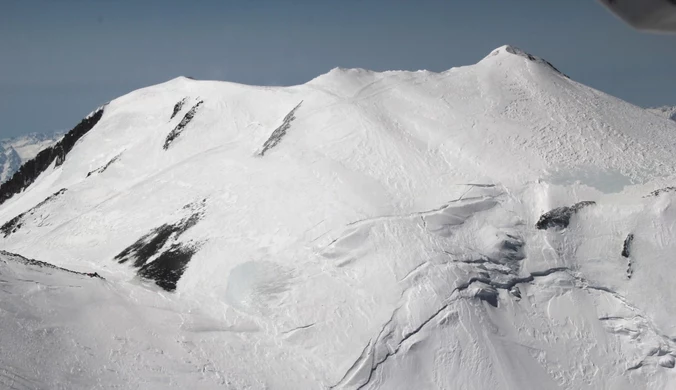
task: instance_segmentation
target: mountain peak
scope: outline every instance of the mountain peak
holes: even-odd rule
[[[497,48],[490,53],[489,56],[499,55],[499,54],[503,53],[521,56],[530,60],[534,60],[538,58],[515,46],[509,45],[504,45]]]
[[[494,59],[498,59],[507,58],[515,56],[524,58],[529,61],[537,63],[542,64],[550,68],[556,72],[568,78],[570,78],[555,67],[555,66],[548,61],[540,57],[531,54],[515,46],[509,45],[504,45],[497,48],[484,58],[481,62],[490,61]]]

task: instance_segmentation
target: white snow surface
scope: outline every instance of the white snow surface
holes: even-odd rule
[[[676,120],[676,106],[662,106],[660,107],[648,108],[648,111],[650,111],[656,114],[667,118],[672,120]]]
[[[35,157],[41,151],[54,144],[63,136],[63,132],[57,132],[52,134],[33,133],[21,136],[0,140],[0,183],[7,181],[19,169],[22,164]]]
[[[51,166],[28,188],[0,206],[0,225],[27,211],[20,228],[0,240],[0,249],[76,271],[99,273],[105,280],[25,264],[0,253],[0,385],[23,389],[184,389],[661,389],[676,388],[676,297],[674,257],[676,250],[676,191],[649,192],[676,184],[676,123],[568,79],[544,61],[505,45],[476,64],[439,73],[337,69],[296,87],[262,87],[180,78],[130,93],[107,104],[101,121],[77,143],[60,167]],[[119,264],[114,257],[155,228],[184,219],[197,208],[202,216],[198,223],[163,245],[184,244],[199,248],[171,293],[138,276],[130,263]],[[534,226],[544,212],[583,201],[597,202],[573,214],[567,227],[539,230]],[[165,150],[168,135],[200,100],[194,116]],[[627,235],[633,234],[628,258],[621,255]],[[176,117],[170,119],[175,103],[186,100]],[[34,207],[63,188],[64,194]]]

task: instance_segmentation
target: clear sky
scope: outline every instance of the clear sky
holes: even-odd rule
[[[616,19],[594,0],[339,0],[0,0],[0,138],[31,132],[47,132],[70,129],[87,113],[104,103],[127,92],[181,75],[263,85],[288,85],[302,83],[337,66],[383,70],[394,69],[443,71],[452,67],[475,63],[499,45],[511,44],[548,60],[574,79],[641,106],[676,105],[676,35],[655,35],[635,32]]]

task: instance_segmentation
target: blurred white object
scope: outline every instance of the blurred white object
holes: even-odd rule
[[[632,26],[640,30],[656,32],[676,32],[676,0],[598,0],[616,15]]]

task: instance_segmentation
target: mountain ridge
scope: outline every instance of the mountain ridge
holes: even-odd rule
[[[0,204],[1,249],[78,272],[97,272],[117,292],[114,296],[87,281],[86,291],[163,330],[155,335],[123,333],[133,322],[126,316],[106,319],[100,330],[119,352],[108,356],[127,381],[179,388],[189,377],[207,387],[377,389],[437,388],[500,389],[535,388],[659,388],[674,385],[671,368],[676,354],[672,280],[676,273],[667,263],[676,248],[674,202],[676,123],[655,119],[654,114],[569,79],[549,63],[510,46],[500,47],[474,65],[436,72],[381,72],[335,69],[300,86],[262,87],[179,78],[135,91],[110,102],[70,138],[67,154],[51,153]],[[73,346],[65,365],[81,360],[96,338],[95,330],[67,322],[58,340]],[[50,363],[44,386],[64,383]],[[30,300],[32,313],[41,313],[40,300]],[[156,371],[158,362],[181,370]],[[73,280],[54,274],[53,283]],[[17,277],[11,290],[23,291]],[[50,276],[33,276],[47,285]],[[5,295],[1,301],[22,305]]]

